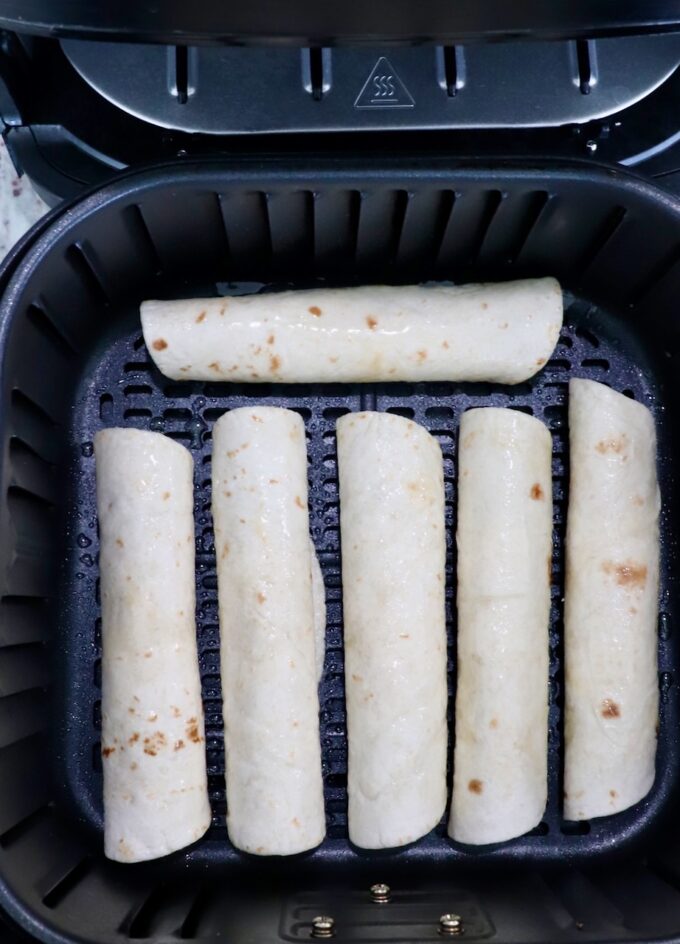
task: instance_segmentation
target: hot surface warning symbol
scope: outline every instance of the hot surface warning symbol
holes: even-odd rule
[[[380,107],[403,108],[413,108],[415,103],[411,95],[389,62],[386,57],[380,57],[368,77],[355,102],[355,108],[373,108]]]

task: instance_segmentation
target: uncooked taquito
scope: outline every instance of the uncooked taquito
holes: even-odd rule
[[[195,590],[192,456],[184,447],[158,433],[129,429],[106,429],[95,436],[102,619],[102,759],[103,763],[105,854],[121,862],[135,862],[162,856],[193,843],[207,831],[211,818],[207,787],[203,713],[195,627]]]
[[[456,286],[369,286],[345,289],[316,289],[224,298],[144,302],[140,308],[144,337],[151,356],[162,373],[177,380],[259,382],[484,381],[516,384],[536,374],[550,357],[557,341],[563,318],[562,292],[557,281],[549,277],[494,284]]]
[[[569,385],[570,472],[565,609],[566,702],[565,735],[564,816],[575,821],[616,813],[640,801],[654,783],[658,713],[657,636],[660,498],[656,470],[656,437],[653,416],[645,406],[601,384],[576,378]]]
[[[217,560],[226,764],[227,824],[229,836],[235,847],[258,855],[287,855],[307,850],[322,842],[325,832],[321,761],[313,583],[313,550],[310,539],[307,494],[307,461],[304,424],[297,413],[281,408],[255,406],[228,411],[213,427],[212,500]]]
[[[405,418],[384,413],[363,412],[343,416],[337,423],[343,587],[345,675],[349,757],[348,767],[349,835],[355,845],[372,849],[404,845],[428,833],[440,821],[446,806],[447,696],[445,607],[445,547],[443,461],[439,444],[423,427]]]
[[[457,681],[453,791],[448,834],[460,843],[483,844],[504,841],[527,832],[540,822],[547,800],[548,675],[552,506],[550,433],[544,424],[520,411],[484,407],[464,413],[459,432],[457,557]]]

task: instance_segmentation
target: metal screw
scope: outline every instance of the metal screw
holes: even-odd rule
[[[590,141],[587,141],[586,146],[587,150],[591,153],[595,153],[597,151],[598,147],[598,143],[592,140],[588,140]]]
[[[318,939],[327,939],[333,937],[335,933],[335,919],[329,916],[315,916],[312,921],[311,937]]]
[[[448,913],[441,916],[439,920],[439,933],[444,936],[454,936],[462,934],[464,931],[462,920],[460,916],[452,913]]]
[[[378,883],[370,886],[370,893],[371,901],[375,903],[386,903],[390,901],[391,897],[391,890],[389,885],[382,883]]]

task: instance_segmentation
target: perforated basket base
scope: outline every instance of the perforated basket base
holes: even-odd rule
[[[514,387],[489,384],[244,385],[174,382],[162,377],[149,358],[138,328],[109,344],[85,381],[86,391],[74,415],[78,493],[69,531],[78,550],[72,558],[66,594],[82,622],[83,637],[92,644],[73,648],[74,674],[92,682],[90,694],[83,704],[92,707],[91,748],[78,763],[79,793],[97,824],[101,823],[100,690],[100,612],[97,601],[98,586],[95,475],[92,441],[95,431],[105,426],[131,426],[165,433],[190,448],[195,462],[197,592],[199,656],[206,716],[206,737],[213,824],[204,841],[191,852],[191,858],[231,859],[238,855],[229,845],[225,825],[224,754],[220,677],[216,563],[211,513],[211,469],[212,425],[224,411],[261,402],[296,410],[305,421],[309,461],[310,528],[323,568],[328,604],[327,653],[320,690],[322,750],[328,837],[314,857],[366,855],[350,846],[347,833],[347,746],[342,647],[342,591],[339,539],[339,506],[335,428],[338,417],[348,412],[369,409],[393,413],[414,419],[436,436],[443,450],[445,468],[447,555],[447,609],[450,737],[455,689],[455,560],[457,429],[462,412],[474,406],[504,406],[531,414],[547,423],[553,438],[554,539],[550,639],[549,798],[543,821],[528,835],[495,847],[469,849],[447,839],[445,821],[407,851],[410,859],[529,858],[538,853],[559,862],[566,852],[588,857],[640,832],[655,813],[671,777],[667,753],[668,703],[663,696],[657,783],[649,797],[631,811],[593,822],[564,822],[561,816],[563,665],[562,650],[563,553],[568,481],[567,387],[572,375],[601,381],[652,407],[659,422],[664,415],[651,374],[634,358],[642,353],[612,339],[612,321],[591,305],[568,298],[565,326],[552,359],[535,379]],[[660,642],[660,683],[663,694],[671,683],[672,659],[663,635]],[[225,291],[240,290],[235,286],[220,286]]]

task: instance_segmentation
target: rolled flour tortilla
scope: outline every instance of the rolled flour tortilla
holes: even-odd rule
[[[350,840],[358,846],[373,849],[404,845],[428,833],[440,821],[446,806],[447,698],[445,608],[445,548],[443,462],[439,444],[425,429],[410,420],[383,413],[362,412],[341,417],[337,425],[341,518],[345,670],[349,755],[348,782]]]
[[[569,388],[570,470],[565,607],[566,701],[565,729],[564,816],[575,821],[619,812],[641,800],[651,788],[655,775],[656,729],[658,719],[657,630],[659,568],[659,520],[660,500],[656,470],[656,438],[653,418],[645,406],[598,383],[575,378]]]
[[[560,286],[552,277],[496,284],[460,286],[373,286],[345,289],[320,289],[212,299],[144,302],[140,308],[144,336],[151,356],[162,373],[177,380],[260,382],[357,382],[380,381],[495,381],[514,385],[532,376],[548,361],[557,341],[564,313]]]
[[[184,447],[158,433],[127,429],[106,429],[95,435],[99,527],[102,622],[102,755],[104,786],[105,853],[108,858],[129,863],[159,857],[191,844],[205,833],[211,820],[207,786],[203,712],[195,630],[195,591],[192,457]]]
[[[227,824],[230,839],[237,848],[259,855],[285,855],[301,852],[320,844],[325,833],[321,762],[313,584],[313,554],[310,540],[307,498],[307,461],[304,425],[299,415],[284,409],[257,406],[234,410],[221,417],[214,426],[212,466],[213,484],[212,500],[217,558],[226,762]]]
[[[548,670],[552,512],[551,491],[551,439],[548,429],[537,419],[509,409],[484,408],[466,411],[460,423],[457,532],[458,616],[456,720],[453,788],[449,833],[454,840],[472,845],[504,841],[525,833],[540,822],[547,800]]]

